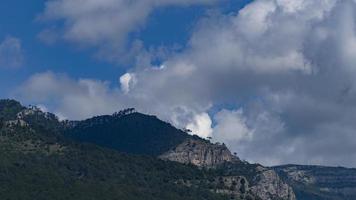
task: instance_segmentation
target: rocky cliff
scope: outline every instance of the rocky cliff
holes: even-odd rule
[[[158,157],[162,158],[160,159],[178,162],[186,164],[192,164],[200,167],[209,169],[214,168],[223,172],[224,175],[220,177],[223,181],[222,182],[228,185],[231,182],[238,182],[237,179],[247,181],[245,182],[242,190],[241,187],[235,187],[231,186],[229,190],[223,189],[215,192],[218,192],[236,196],[242,196],[246,194],[241,191],[246,191],[254,195],[263,200],[273,200],[277,199],[290,200],[295,200],[296,198],[292,188],[280,179],[278,175],[274,170],[257,165],[253,165],[246,162],[242,162],[239,158],[233,155],[225,145],[221,144],[213,144],[208,141],[200,139],[188,139],[176,147]]]
[[[251,189],[252,193],[255,194],[264,200],[281,199],[292,200],[296,200],[296,197],[292,188],[282,180],[274,170],[260,166],[258,166],[257,169],[258,173],[257,173],[255,178],[258,182],[252,186]]]
[[[209,168],[213,168],[226,162],[241,162],[238,158],[232,155],[228,148],[224,145],[217,144],[213,144],[207,141],[200,139],[188,139],[176,147],[160,156],[159,157],[164,160],[168,160],[182,163],[187,164],[192,164],[201,167]]]

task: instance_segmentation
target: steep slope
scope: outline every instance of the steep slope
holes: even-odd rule
[[[298,200],[352,200],[356,199],[356,169],[351,169],[339,167],[308,166],[298,165],[287,165],[285,166],[279,166],[274,168],[294,189],[296,193]]]

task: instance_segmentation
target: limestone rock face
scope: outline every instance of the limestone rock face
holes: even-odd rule
[[[200,167],[213,168],[226,162],[233,162],[241,161],[237,157],[233,156],[229,150],[225,145],[215,144],[211,144],[210,142],[202,140],[197,140],[189,139],[180,144],[176,148],[169,151],[158,157],[164,160],[168,160],[186,164],[192,164]]]
[[[251,188],[252,193],[253,193],[262,199],[265,200],[283,199],[288,200],[296,200],[296,197],[294,193],[292,188],[287,184],[281,180],[277,173],[273,170],[268,168],[260,167],[256,168],[259,172],[256,176],[257,183],[253,186]]]
[[[221,184],[226,186],[214,192],[222,193],[243,199],[247,195],[252,194],[258,198],[256,199],[269,200],[296,200],[296,198],[292,188],[281,180],[277,173],[272,169],[263,167],[259,165],[253,165],[242,161],[237,157],[233,155],[225,145],[219,144],[213,144],[208,141],[197,139],[198,140],[188,139],[181,144],[160,156],[158,157],[164,160],[174,161],[185,164],[192,164],[202,168],[217,168],[224,170],[226,175],[220,177]],[[241,179],[244,184],[242,190]],[[244,167],[245,171],[240,169]],[[247,199],[253,199],[255,198],[245,198]]]

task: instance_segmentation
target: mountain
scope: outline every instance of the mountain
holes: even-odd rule
[[[165,199],[180,200],[225,200],[229,199],[248,200],[356,200],[356,169],[336,167],[288,165],[269,168],[258,164],[252,164],[242,161],[223,144],[211,142],[180,130],[154,116],[147,115],[128,109],[110,115],[98,116],[82,121],[59,121],[54,114],[43,112],[35,107],[25,107],[15,100],[0,100],[0,191],[1,199],[11,200],[20,199],[111,199],[134,200],[148,199],[157,200]]]
[[[101,146],[132,154],[154,156],[167,161],[172,161],[184,164],[194,165],[202,169],[214,170],[219,172],[218,184],[220,188],[216,192],[231,196],[236,198],[243,197],[247,194],[255,196],[260,199],[266,200],[279,199],[294,200],[295,196],[292,188],[285,184],[273,170],[264,167],[260,165],[253,165],[246,162],[242,162],[238,157],[234,156],[224,144],[214,144],[196,136],[192,136],[181,130],[177,129],[171,125],[158,119],[157,117],[143,114],[136,112],[132,109],[127,110],[111,115],[99,116],[79,122],[71,122],[65,132],[66,136],[79,142],[87,142]]]
[[[356,200],[356,169],[351,169],[340,167],[309,166],[299,165],[286,165],[284,166],[278,166],[274,168],[283,179],[292,186],[296,194],[298,200]]]

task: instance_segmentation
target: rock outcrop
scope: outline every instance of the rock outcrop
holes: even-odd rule
[[[266,200],[295,200],[296,198],[292,188],[280,179],[277,173],[272,169],[266,168],[259,165],[253,165],[246,162],[242,162],[239,158],[231,154],[230,150],[223,144],[213,144],[208,141],[200,139],[188,139],[176,147],[158,157],[161,159],[178,162],[185,164],[192,164],[202,168],[217,168],[220,170],[225,171],[225,176],[220,176],[220,181],[223,188],[214,192],[230,195],[236,198],[241,198],[251,193],[259,199]]]
[[[292,188],[287,184],[281,180],[277,173],[274,170],[259,166],[257,168],[258,173],[257,173],[255,178],[257,181],[257,183],[251,187],[251,189],[252,193],[257,195],[259,197],[264,200],[284,199],[289,200],[296,200],[296,197],[294,193]]]
[[[209,168],[213,168],[226,162],[241,162],[237,157],[232,155],[228,148],[224,145],[217,144],[213,144],[207,141],[200,139],[195,140],[193,139],[188,139],[173,149],[158,157],[164,160],[168,160],[186,164],[192,164],[201,167]]]

